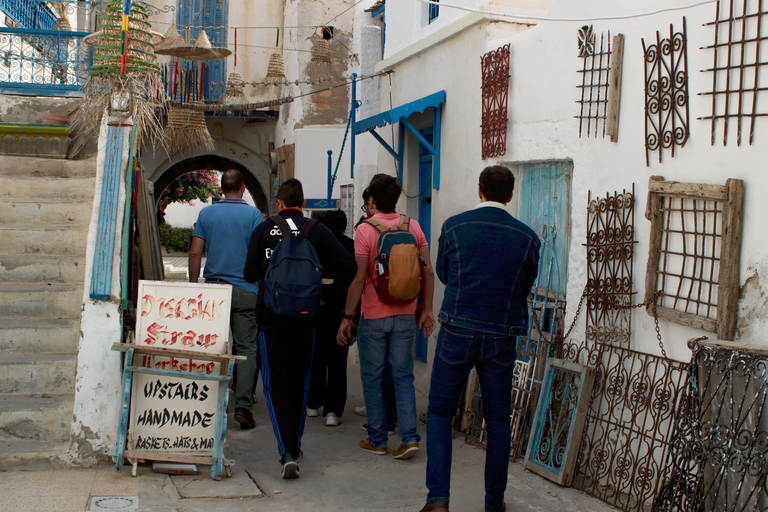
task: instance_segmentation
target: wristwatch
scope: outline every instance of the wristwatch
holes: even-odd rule
[[[343,310],[342,315],[344,319],[352,319],[354,316],[354,314],[347,315]]]

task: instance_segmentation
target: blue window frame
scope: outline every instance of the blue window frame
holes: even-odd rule
[[[196,40],[200,33],[201,29],[205,30],[213,46],[227,47],[228,31],[228,0],[180,0],[177,18],[177,24],[183,37],[187,37],[191,33],[192,43]],[[217,59],[208,61],[210,81],[218,85],[210,85],[210,91],[205,101],[219,101],[223,93],[223,86],[217,84],[226,82],[226,59]],[[191,25],[191,31],[187,30]]]
[[[439,5],[436,4],[438,3],[430,3],[429,6],[429,23],[431,23],[438,17],[439,13]],[[432,0],[435,2],[439,2],[439,0]]]

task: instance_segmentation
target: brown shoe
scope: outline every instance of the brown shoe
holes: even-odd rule
[[[399,460],[409,459],[416,455],[419,451],[419,442],[413,442],[403,445],[402,444],[392,452],[392,457]]]
[[[235,408],[235,412],[234,419],[240,424],[242,429],[252,429],[256,426],[254,418],[250,409],[244,408]]]
[[[387,446],[379,447],[373,446],[370,441],[371,441],[369,436],[366,440],[362,440],[359,444],[360,448],[376,455],[385,455],[387,452]]]
[[[501,507],[497,509],[493,510],[489,509],[490,508],[485,507],[485,512],[505,512],[506,508],[506,504],[503,502]]]
[[[427,502],[424,507],[419,512],[449,512],[449,501],[440,501],[438,502]]]

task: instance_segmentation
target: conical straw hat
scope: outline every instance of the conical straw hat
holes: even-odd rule
[[[167,32],[164,39],[160,44],[156,46],[155,51],[156,54],[174,56],[176,50],[181,49],[191,48],[191,45],[184,40],[179,33],[174,22]]]
[[[193,48],[185,55],[180,55],[180,57],[189,60],[205,61],[215,59],[227,57],[233,53],[229,49],[221,47],[213,47],[205,31],[206,30],[201,30],[200,34]]]
[[[286,81],[285,66],[283,58],[281,54],[276,52],[271,55],[268,65],[267,76],[266,74],[265,81],[270,84],[278,85]]]

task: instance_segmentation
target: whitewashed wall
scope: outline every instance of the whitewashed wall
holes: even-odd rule
[[[426,33],[413,28],[413,3],[396,0],[387,3],[387,57],[376,69],[392,68],[392,100],[396,106],[444,89],[447,97],[444,108],[442,148],[442,188],[432,194],[433,237],[447,217],[473,207],[477,202],[477,179],[484,166],[500,163],[512,166],[519,163],[554,160],[573,160],[574,170],[572,186],[572,221],[566,323],[570,323],[586,280],[585,228],[588,191],[599,195],[636,186],[636,250],[634,264],[635,302],[643,300],[650,224],[644,217],[648,177],[659,174],[670,180],[723,184],[727,178],[742,178],[746,184],[740,284],[741,294],[737,337],[747,342],[764,344],[762,333],[768,322],[764,285],[768,270],[767,241],[760,233],[761,219],[768,217],[767,179],[760,169],[767,156],[768,122],[757,121],[754,145],[737,147],[733,129],[726,148],[722,144],[722,122],[716,146],[710,146],[710,123],[695,118],[710,115],[711,97],[697,95],[712,89],[712,76],[699,71],[711,66],[712,52],[698,49],[714,42],[713,28],[702,25],[714,19],[714,4],[631,19],[593,22],[595,31],[625,34],[624,74],[618,144],[602,138],[579,138],[577,121],[579,92],[577,30],[591,18],[621,16],[691,4],[684,0],[651,0],[639,3],[627,0],[591,1],[556,0],[545,16],[575,21],[543,21],[532,27],[489,20],[466,23],[471,14],[462,14],[453,24],[457,31],[444,30],[442,39],[425,46]],[[684,148],[676,150],[674,159],[665,151],[663,164],[652,154],[650,169],[645,166],[644,70],[641,39],[655,40],[657,30],[668,34],[670,22],[680,32],[683,15],[687,16],[691,136]],[[511,43],[511,68],[507,152],[502,158],[481,160],[481,83],[480,56],[507,43]],[[684,342],[689,338],[710,334],[661,320],[661,331],[669,356],[686,361],[690,354]],[[659,354],[652,318],[643,311],[633,311],[632,348]],[[395,172],[391,156],[380,149],[378,171]],[[519,12],[513,2],[496,1],[492,8],[499,12]],[[584,338],[583,316],[574,329],[576,339]],[[435,310],[439,308],[444,288],[437,284]],[[389,87],[381,87],[380,101],[388,101]],[[389,141],[389,128],[378,131]],[[390,47],[390,41],[398,41],[402,48]],[[440,17],[450,9],[441,6]],[[404,185],[409,187],[407,170]]]

